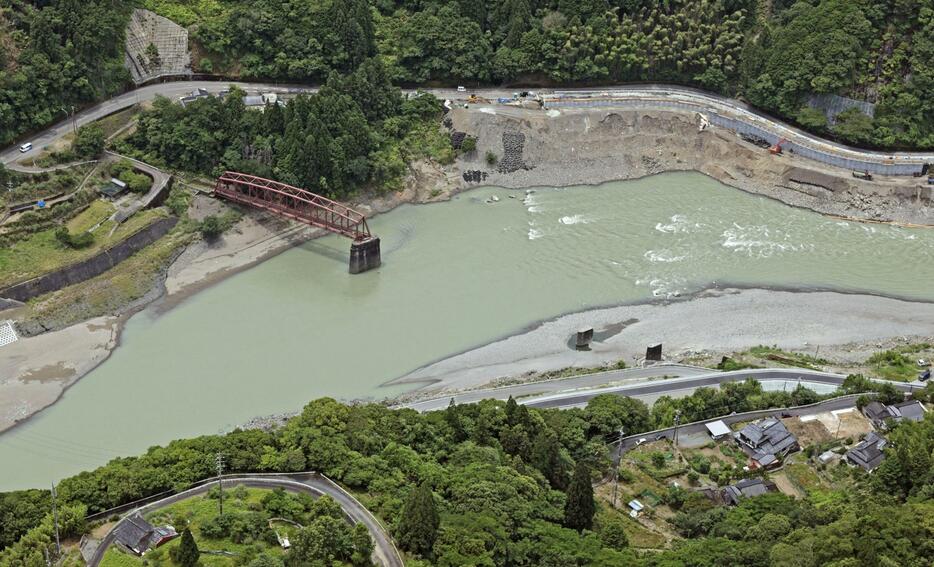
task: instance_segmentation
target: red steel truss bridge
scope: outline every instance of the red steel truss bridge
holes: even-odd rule
[[[227,171],[218,178],[215,187],[215,195],[231,201],[272,212],[279,215],[353,239],[350,260],[350,273],[358,273],[380,266],[379,239],[371,234],[364,215],[342,204],[306,190],[275,181],[243,173]]]
[[[217,179],[214,194],[229,200],[258,208],[351,238],[356,241],[368,239],[371,235],[364,215],[342,204],[306,190],[268,179],[242,173],[227,171]]]

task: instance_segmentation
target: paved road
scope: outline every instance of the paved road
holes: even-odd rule
[[[374,542],[373,561],[385,567],[403,567],[403,561],[390,537],[373,515],[352,496],[327,478],[315,473],[298,473],[286,475],[224,475],[224,481],[228,486],[241,485],[258,488],[283,488],[288,491],[309,493],[315,496],[328,495],[335,499],[341,506],[348,520],[353,523],[363,523],[367,527]],[[145,514],[163,508],[181,500],[206,492],[215,485],[215,481],[205,481],[205,483],[186,491],[162,499],[138,508],[139,513]],[[88,563],[89,567],[97,567],[106,551],[114,541],[114,532],[121,519],[102,540],[94,555]]]
[[[927,152],[921,153],[907,152],[885,153],[868,151],[851,148],[822,139],[770,118],[741,102],[694,89],[665,85],[621,85],[604,87],[596,91],[592,89],[562,89],[557,93],[578,96],[599,95],[605,92],[614,97],[633,96],[649,96],[672,101],[687,101],[702,105],[727,107],[735,112],[754,116],[757,122],[786,137],[794,136],[814,146],[829,149],[847,157],[876,160],[891,156],[899,160],[911,160],[934,161],[934,153]],[[317,91],[317,87],[313,85],[286,85],[274,83],[249,83],[233,81],[178,81],[151,85],[139,88],[117,96],[76,114],[73,121],[80,126],[138,103],[150,100],[160,95],[176,99],[201,87],[213,93],[227,89],[229,85],[236,85],[251,93],[275,92],[285,94]],[[13,162],[38,155],[43,147],[67,134],[73,127],[70,117],[30,138],[34,148],[29,152],[19,153],[18,146],[22,140],[0,153],[0,161],[14,169],[18,167]],[[470,90],[487,98],[510,97],[514,89],[492,88]],[[465,93],[459,93],[454,89],[424,89],[440,97],[463,100]]]
[[[691,391],[698,388],[716,386],[724,382],[741,381],[746,379],[798,381],[838,386],[844,381],[845,375],[801,369],[750,369],[726,372],[713,371],[697,367],[677,365],[661,365],[647,368],[612,371],[582,377],[499,388],[485,389],[406,404],[399,406],[415,409],[422,412],[443,409],[454,399],[456,403],[472,403],[484,399],[506,399],[511,395],[524,405],[540,408],[562,408],[582,407],[596,395],[610,393],[633,397]],[[907,392],[922,386],[919,382],[910,383],[892,382],[898,389]],[[581,388],[580,379],[588,379],[592,384]],[[673,378],[653,380],[664,376],[677,376]],[[529,395],[536,396],[523,399],[517,397]],[[617,384],[603,387],[599,385]]]
[[[505,400],[511,396],[517,399],[569,391],[580,391],[584,388],[598,388],[605,385],[628,381],[632,382],[667,377],[680,377],[710,374],[710,369],[680,364],[664,364],[641,368],[635,368],[602,372],[567,378],[470,391],[403,404],[396,407],[416,409],[421,412],[443,409],[449,404],[452,397],[457,404],[472,403],[485,399],[494,399]]]

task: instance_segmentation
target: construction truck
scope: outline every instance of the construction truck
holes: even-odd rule
[[[467,102],[471,104],[488,104],[491,102],[487,99],[479,96],[475,94],[470,94],[468,97]]]

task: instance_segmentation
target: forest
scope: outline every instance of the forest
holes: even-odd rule
[[[66,538],[84,530],[83,513],[94,512],[212,476],[216,454],[224,454],[231,472],[317,470],[351,489],[384,522],[413,565],[482,566],[642,565],[647,566],[820,566],[897,565],[908,567],[928,565],[934,550],[934,527],[929,520],[934,509],[934,415],[919,423],[902,423],[887,435],[892,442],[881,467],[871,475],[841,465],[854,482],[851,491],[820,492],[799,501],[779,494],[747,499],[734,508],[716,506],[699,492],[680,497],[675,523],[680,534],[670,547],[655,553],[639,553],[629,546],[623,523],[631,521],[594,496],[592,484],[607,476],[613,464],[607,435],[621,428],[637,433],[668,422],[671,406],[702,412],[754,408],[821,398],[801,387],[794,392],[764,392],[755,380],[726,385],[721,391],[704,388],[683,399],[663,398],[650,407],[637,400],[611,395],[598,396],[581,410],[531,409],[512,400],[450,406],[445,410],[420,414],[411,409],[395,410],[376,404],[346,405],[325,397],[311,402],[284,426],[271,431],[237,429],[229,433],[175,441],[135,457],[118,458],[99,468],[60,481],[57,490]],[[48,491],[32,490],[0,494],[0,567],[45,566],[41,549],[53,541]],[[327,564],[328,546],[320,545],[307,559],[311,565]],[[854,376],[843,388],[850,393],[864,388],[868,381]],[[934,402],[934,387],[915,392],[916,398]],[[733,479],[756,473],[737,470]]]
[[[398,188],[409,162],[417,157],[430,156],[442,163],[449,163],[455,155],[449,140],[439,127],[442,110],[440,102],[431,95],[403,97],[399,89],[391,85],[379,58],[368,58],[347,75],[332,73],[317,94],[299,96],[285,105],[270,104],[262,111],[246,111],[242,91],[235,89],[224,97],[206,97],[183,107],[165,98],[157,98],[152,109],[141,114],[136,131],[118,146],[122,152],[156,164],[212,175],[229,169],[272,178],[338,199],[345,198],[361,187],[374,186],[384,190]]]
[[[151,9],[189,28],[196,72],[235,77],[306,83],[325,83],[332,72],[349,73],[369,58],[378,57],[393,85],[591,85],[647,81],[686,84],[741,98],[762,109],[822,135],[866,147],[934,149],[934,0],[577,0],[138,0],[127,2],[56,0],[37,2],[6,0],[0,6],[0,143],[9,143],[24,133],[65,117],[69,112],[130,86],[122,64],[123,31],[133,5]],[[835,94],[875,104],[872,117],[852,107],[832,118],[807,104],[812,95]]]
[[[815,131],[861,146],[934,148],[934,0],[665,0],[352,0],[334,3],[327,0],[260,1],[224,0],[144,0],[144,5],[187,26],[205,54],[194,66],[249,78],[271,78],[297,82],[324,81],[332,70],[346,71],[368,56],[379,55],[393,84],[438,86],[504,84],[553,86],[652,81],[690,85],[741,98],[762,109]],[[833,123],[806,103],[811,95],[836,94],[876,104],[873,118],[853,109],[835,117]]]
[[[129,75],[124,68],[124,30],[134,3],[103,0],[64,0],[28,2],[23,0],[3,0],[0,4],[0,144],[9,144],[22,134],[61,120],[85,106],[121,91],[127,86]]]

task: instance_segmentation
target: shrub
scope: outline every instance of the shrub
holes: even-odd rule
[[[223,233],[223,226],[218,216],[210,215],[203,220],[200,225],[199,230],[203,238],[210,241],[218,238]]]
[[[488,165],[492,166],[496,164],[498,160],[498,157],[491,149],[486,152],[485,158]]]
[[[105,134],[100,125],[94,124],[90,124],[79,128],[72,146],[74,153],[83,158],[90,159],[100,156],[104,149],[106,138]]]
[[[477,141],[475,137],[471,136],[466,136],[461,143],[460,149],[464,153],[469,153],[475,151],[477,146]]]
[[[57,229],[54,234],[56,239],[62,244],[73,249],[79,249],[89,247],[94,241],[94,235],[88,232],[83,232],[73,236],[64,226]]]

